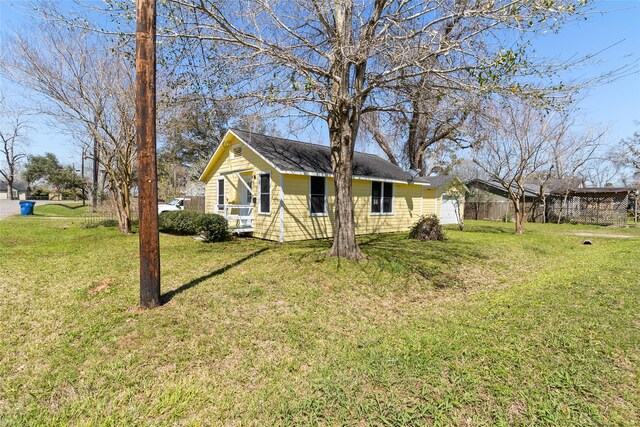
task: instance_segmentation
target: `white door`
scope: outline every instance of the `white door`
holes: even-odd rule
[[[444,195],[442,197],[441,216],[440,220],[441,224],[460,224],[460,217],[459,203],[456,197]]]

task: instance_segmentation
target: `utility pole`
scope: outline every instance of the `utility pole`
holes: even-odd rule
[[[136,128],[138,172],[140,271],[140,305],[144,308],[151,308],[160,305],[160,259],[157,202],[158,197],[157,182],[156,147],[156,54],[155,49],[156,27],[156,9],[155,0],[137,0],[136,7]]]

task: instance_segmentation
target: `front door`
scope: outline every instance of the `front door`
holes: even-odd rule
[[[245,186],[240,183],[240,204],[244,206],[251,205],[253,196],[249,189]],[[251,220],[243,219],[248,216],[252,216],[253,209],[247,207],[243,207],[239,209],[239,213],[241,217],[241,222],[244,226],[250,224]],[[251,174],[247,176],[243,176],[241,177],[250,189],[252,185],[253,178]]]

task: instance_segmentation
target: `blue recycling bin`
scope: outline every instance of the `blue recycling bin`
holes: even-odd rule
[[[31,201],[20,201],[19,203],[22,217],[23,216],[30,215],[34,215],[34,208],[35,202]]]

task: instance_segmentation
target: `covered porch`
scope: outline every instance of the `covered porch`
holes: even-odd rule
[[[244,169],[221,173],[224,181],[228,182],[231,187],[234,191],[224,195],[229,196],[233,194],[231,202],[228,196],[218,200],[218,212],[227,220],[229,229],[233,233],[239,234],[246,233],[250,233],[254,231],[254,225],[255,201],[253,188],[253,170],[249,169]]]

